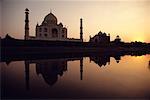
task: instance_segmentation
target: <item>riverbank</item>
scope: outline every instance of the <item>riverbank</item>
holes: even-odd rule
[[[113,43],[111,42],[107,44],[102,44],[86,42],[80,42],[82,43],[77,42],[73,42],[51,41],[42,41],[28,40],[24,40],[14,39],[8,36],[6,38],[2,39],[1,40],[1,59],[4,60],[16,58],[36,58],[46,56],[57,56],[61,55],[74,56],[85,56],[93,54],[95,55],[104,54],[109,54],[113,55],[124,54],[124,53],[129,54],[135,53],[133,54],[150,54],[150,44],[148,43],[126,43]]]

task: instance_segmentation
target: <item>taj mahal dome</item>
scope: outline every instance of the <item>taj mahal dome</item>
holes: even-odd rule
[[[62,25],[64,24],[60,23],[58,25],[58,21],[55,15],[52,13],[51,12],[47,15],[45,17],[42,23],[40,24],[42,25],[37,24],[36,27],[36,29],[35,36],[29,36],[29,11],[26,7],[25,12],[25,40],[43,40],[58,41],[69,41],[82,42],[83,40],[83,34],[82,30],[83,32],[82,23],[82,19],[80,19],[80,39],[68,38],[67,35],[67,28]]]

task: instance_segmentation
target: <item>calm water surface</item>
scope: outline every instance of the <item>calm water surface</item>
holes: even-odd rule
[[[127,97],[146,98],[150,98],[150,64],[149,66],[150,55],[146,55],[142,56],[124,56],[120,58],[106,57],[105,56],[101,57],[68,58],[60,59],[50,59],[19,61],[14,61],[8,64],[1,62],[1,79],[2,97],[5,98],[92,98],[111,97],[109,98],[118,97]]]

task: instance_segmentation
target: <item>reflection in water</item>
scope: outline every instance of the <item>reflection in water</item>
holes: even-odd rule
[[[61,76],[63,75],[63,72],[67,71],[67,61],[65,60],[45,60],[47,61],[43,60],[45,61],[37,61],[33,62],[36,63],[36,71],[37,75],[41,74],[47,84],[52,85],[58,80],[58,75]]]
[[[108,55],[102,55],[100,56],[92,56],[90,57],[90,61],[93,61],[100,66],[100,67],[105,66],[108,64],[106,63],[110,64],[110,56]],[[116,55],[112,57],[116,58],[115,59],[118,64],[121,59],[121,56],[117,55]]]
[[[83,57],[79,57],[81,58],[74,58],[58,59],[54,59],[38,60],[25,60],[25,75],[26,85],[26,89],[29,90],[30,88],[29,84],[30,70],[29,68],[30,64],[35,63],[36,67],[36,71],[37,75],[41,74],[46,83],[51,86],[55,84],[57,82],[58,78],[58,76],[63,76],[63,74],[66,70],[67,72],[67,62],[69,61],[76,60],[80,60],[80,80],[83,80]],[[93,61],[101,67],[103,64],[104,66],[108,63],[109,65],[110,61],[110,56],[103,55],[101,56],[92,56],[90,57],[90,61]],[[117,63],[119,63],[120,57],[121,56],[117,56],[113,57],[115,58]]]
[[[79,58],[61,59],[57,59],[41,60],[35,60],[25,61],[25,75],[26,85],[26,89],[28,90],[30,89],[29,84],[29,79],[30,75],[29,77],[30,72],[28,71],[30,71],[29,68],[30,64],[35,63],[36,67],[36,71],[37,75],[41,74],[46,83],[51,86],[55,84],[57,82],[58,78],[58,76],[63,76],[63,74],[66,70],[67,72],[67,61],[78,60],[80,60],[80,78],[82,81],[83,77],[83,57]]]
[[[150,61],[149,59],[148,66],[150,70]]]
[[[105,66],[107,63],[107,61],[109,65],[110,61],[110,57],[108,56],[91,56],[93,57],[89,57],[91,58],[89,59],[93,61],[101,67],[103,64]]]
[[[26,60],[25,62],[25,75],[26,85],[26,89],[29,90],[30,89],[29,82],[29,78],[30,77],[29,73],[30,75],[29,70],[29,64]]]
[[[80,80],[84,79],[83,78],[83,58],[81,58],[80,61]]]
[[[27,59],[23,61],[19,61],[15,62],[9,64],[9,67],[3,67],[3,71],[2,75],[3,79],[2,88],[3,92],[2,97],[14,98],[58,98],[62,97],[67,98],[73,98],[80,97],[78,98],[99,97],[148,97],[150,89],[149,87],[150,81],[150,73],[146,70],[150,69],[150,64],[149,59],[150,55],[141,57],[122,56],[118,54],[116,55],[108,55],[101,54],[95,55],[88,56],[86,60],[82,57],[64,57],[60,58],[38,59]],[[4,71],[8,71],[5,74]],[[20,65],[23,66],[24,67],[20,67]],[[17,85],[19,87],[14,87]],[[101,67],[105,66],[105,68]],[[88,62],[91,61],[91,63]]]
[[[119,63],[120,59],[121,61],[121,56],[117,55],[114,56],[114,57],[117,63]]]

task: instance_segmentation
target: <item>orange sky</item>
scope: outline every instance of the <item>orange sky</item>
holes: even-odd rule
[[[150,8],[150,0],[76,0],[41,0],[4,0],[0,2],[1,6],[2,5],[0,9],[0,19],[2,19],[2,21],[0,25],[2,28],[0,28],[0,34],[3,38],[8,32],[12,37],[19,38],[23,39],[24,35],[24,10],[25,8],[29,8],[30,12],[29,19],[30,17],[30,35],[35,35],[35,27],[37,23],[37,21],[40,25],[46,15],[50,12],[50,9],[52,9],[52,13],[58,18],[58,23],[61,22],[68,27],[68,37],[73,38],[79,38],[79,31],[80,19],[82,16],[83,20],[84,41],[88,41],[90,35],[93,36],[99,32],[100,30],[103,32],[110,33],[111,39],[111,40],[115,40],[116,35],[120,35],[123,41],[129,42],[132,41],[141,41],[150,42],[150,12],[149,14]]]

